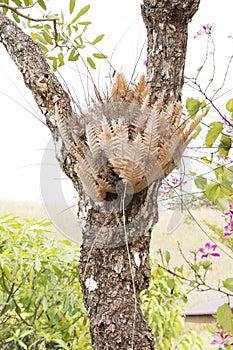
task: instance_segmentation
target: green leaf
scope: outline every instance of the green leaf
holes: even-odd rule
[[[105,59],[109,56],[99,53],[93,53],[93,56],[96,58],[101,59]]]
[[[69,57],[68,58],[69,61],[77,61],[79,58],[79,52],[78,54],[76,48],[73,48],[70,53]]]
[[[93,23],[89,21],[84,21],[82,22],[78,22],[79,25],[82,25],[87,26]]]
[[[233,292],[233,278],[228,278],[223,281],[223,286],[232,292]]]
[[[23,342],[20,340],[18,340],[18,345],[19,343],[20,347],[26,350],[28,349],[27,345]]]
[[[207,270],[211,267],[212,263],[210,260],[206,259],[204,261],[203,259],[200,263],[200,265],[204,268],[202,269]]]
[[[20,19],[18,15],[14,12],[12,10],[12,15],[14,19],[17,23],[20,23]]]
[[[210,124],[210,129],[209,129],[205,139],[205,143],[207,147],[211,148],[221,132],[223,128],[223,126],[221,122],[214,122]]]
[[[48,302],[45,296],[44,296],[41,302],[44,312],[46,312],[48,309]]]
[[[92,69],[96,69],[96,66],[93,60],[89,57],[87,57],[87,61],[89,65]]]
[[[90,43],[93,45],[94,45],[99,42],[103,39],[105,35],[103,34],[99,35]]]
[[[169,251],[165,251],[165,259],[168,265],[169,261],[170,263],[171,256]]]
[[[231,150],[232,141],[231,137],[227,135],[223,134],[222,135],[220,141],[220,143],[218,148],[220,156],[223,156],[224,157],[228,155],[230,148]]]
[[[207,184],[207,179],[200,175],[201,176],[197,176],[194,180],[195,184],[198,189],[204,190],[206,188]]]
[[[202,157],[200,158],[203,162],[207,164],[211,164],[213,160],[213,156],[211,153],[211,159],[209,159],[206,157]]]
[[[64,60],[64,56],[62,52],[61,51],[58,55],[59,67],[63,66],[65,64]]]
[[[46,10],[47,8],[45,3],[44,0],[39,0],[37,1],[39,5],[40,5],[42,9]]]
[[[12,277],[11,272],[8,266],[6,265],[4,265],[3,268],[4,273],[7,278],[7,279],[12,280]]]
[[[7,13],[9,9],[7,8],[3,8],[0,10],[2,10],[5,15]]]
[[[174,289],[175,287],[175,282],[173,278],[169,279],[168,278],[167,284],[170,289]]]
[[[46,39],[44,38],[45,37],[39,34],[36,34],[35,38],[36,36],[36,40],[37,40],[43,44],[47,45],[48,43]]]
[[[201,104],[201,102],[199,100],[191,98],[188,98],[186,101],[186,108],[188,112],[188,114],[193,118],[191,119],[195,118],[196,115],[200,108]]]
[[[43,31],[42,34],[45,40],[48,44],[53,45],[53,41],[49,34],[45,31]]]
[[[90,5],[87,5],[83,7],[71,22],[72,25],[74,23],[82,16],[90,9]]]
[[[215,201],[219,195],[220,189],[220,184],[218,184],[211,182],[206,188],[205,193],[206,197],[211,201]]]
[[[233,166],[231,166],[227,168],[224,167],[225,178],[230,182],[233,183]]]
[[[70,14],[72,14],[76,4],[76,0],[70,0],[70,4],[69,8]]]
[[[229,203],[226,197],[220,198],[220,197],[216,199],[216,204],[220,207],[223,212],[224,210],[224,212],[228,210],[229,206]]]
[[[41,267],[41,263],[38,257],[36,257],[35,264],[35,269],[38,273],[40,271]]]
[[[226,332],[228,332],[233,333],[233,327],[232,316],[232,312],[229,304],[223,304],[222,306],[218,307],[217,314],[217,321]]]
[[[21,0],[13,0],[13,1],[16,5],[20,7],[21,5],[22,7],[22,3]]]
[[[220,184],[220,188],[224,195],[231,196],[233,193],[232,183],[227,180],[223,179],[225,180],[222,180]]]
[[[233,98],[229,100],[226,104],[226,108],[228,111],[233,112]]]

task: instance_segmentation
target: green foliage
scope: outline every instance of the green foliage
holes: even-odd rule
[[[195,332],[190,332],[184,336],[184,318],[183,305],[186,298],[183,293],[183,285],[181,280],[176,277],[169,274],[166,271],[159,267],[153,267],[149,288],[141,293],[141,298],[142,310],[148,321],[156,340],[156,349],[170,350],[174,349],[181,350],[191,349],[195,350],[199,349],[203,349],[201,339],[197,336]],[[170,255],[167,251],[165,254],[167,263],[170,261]],[[153,261],[153,266],[156,264]]]
[[[0,218],[0,341],[0,348],[10,350],[33,349],[81,349],[92,349],[89,335],[87,314],[83,305],[78,276],[78,267],[79,247],[71,245],[68,241],[56,241],[45,236],[49,223],[43,220],[38,222],[26,219],[22,220],[16,217],[5,215]]]
[[[199,189],[204,190],[206,188],[207,184],[207,179],[204,177],[200,175],[201,176],[196,176],[194,180],[195,182],[196,187]]]
[[[49,0],[25,0],[24,2],[20,0],[5,0],[1,2],[14,8],[17,7],[16,11],[3,8],[4,13],[8,13],[12,16],[13,20],[27,28],[28,28],[33,39],[41,48],[45,57],[50,60],[54,71],[59,67],[63,66],[68,61],[77,61],[80,56],[80,50],[84,50],[88,52],[87,57],[87,64],[93,69],[97,68],[94,59],[106,59],[108,56],[100,52],[97,53],[89,52],[98,43],[104,38],[104,34],[100,34],[93,40],[85,40],[84,35],[91,23],[91,21],[79,21],[90,9],[90,5],[86,5],[75,14],[72,16],[75,11],[76,4],[76,0],[70,0],[69,3],[69,15],[68,15],[61,11],[60,14],[54,13],[49,9]],[[30,7],[37,9],[44,14],[41,16],[41,21],[38,21],[38,17],[35,17],[36,21],[32,20],[35,18],[30,15]],[[28,7],[29,13],[27,21],[21,16],[21,13],[26,14],[20,9],[24,7]]]
[[[200,109],[201,105],[201,102],[199,100],[191,98],[188,98],[186,102],[186,108],[188,112],[188,113],[192,118],[196,118],[195,117],[197,113]]]
[[[233,99],[230,99],[226,104],[226,109],[230,112],[232,113],[232,118],[233,116]]]
[[[223,283],[224,287],[228,289],[229,291],[233,292],[233,278],[228,278],[224,280]],[[232,332],[233,334],[233,329]]]
[[[231,308],[229,304],[223,304],[222,306],[218,307],[217,314],[217,321],[224,331],[230,332],[230,334],[233,334],[233,321]]]

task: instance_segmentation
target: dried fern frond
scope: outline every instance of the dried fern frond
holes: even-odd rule
[[[129,100],[132,95],[132,91],[129,89],[129,85],[123,73],[118,73],[116,77],[116,79],[112,87],[111,96],[111,101],[114,102],[120,102]]]
[[[119,73],[113,85],[110,99],[106,100],[102,99],[99,93],[94,86],[99,104],[94,105],[85,115],[83,131],[86,133],[76,141],[73,134],[68,132],[65,122],[57,110],[56,114],[59,131],[68,150],[77,161],[76,170],[89,196],[95,201],[103,201],[109,192],[117,194],[118,181],[122,181],[127,184],[127,191],[133,194],[141,191],[147,187],[154,181],[166,177],[177,165],[186,147],[193,137],[195,128],[207,113],[205,111],[193,120],[188,119],[183,113],[181,102],[170,103],[167,105],[164,101],[164,91],[159,95],[156,102],[150,107],[150,91],[147,87],[145,76],[140,77],[138,84],[130,87],[123,73]]]
[[[187,146],[190,142],[192,140],[193,136],[192,134],[195,129],[206,115],[207,113],[205,109],[201,114],[194,119],[188,127],[188,128],[184,133],[184,138],[186,145]]]
[[[146,104],[149,102],[150,93],[150,89],[147,86],[145,75],[143,74],[140,78],[138,84],[135,85],[133,92],[133,102],[135,102],[139,104],[140,105]]]

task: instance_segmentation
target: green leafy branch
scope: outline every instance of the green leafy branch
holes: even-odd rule
[[[54,71],[59,67],[63,66],[68,61],[77,61],[80,57],[80,50],[86,49],[87,45],[93,47],[104,38],[104,34],[97,35],[97,37],[92,40],[85,40],[84,35],[92,21],[84,21],[80,18],[85,15],[90,9],[90,5],[86,5],[82,8],[68,21],[63,12],[59,14],[46,14],[42,17],[37,17],[25,14],[23,11],[33,7],[36,11],[39,5],[41,11],[46,11],[47,7],[46,2],[49,0],[2,0],[0,3],[0,8],[2,8],[4,13],[7,14],[9,10],[15,22],[20,24],[22,18],[28,21],[23,22],[23,26],[29,29],[33,39],[41,48],[45,57],[50,60]],[[96,69],[95,59],[106,59],[107,55],[103,54],[99,49],[98,52],[92,53],[92,58],[89,54],[86,59],[86,64],[90,66],[92,69]],[[70,16],[75,12],[76,0],[70,0],[69,5]]]

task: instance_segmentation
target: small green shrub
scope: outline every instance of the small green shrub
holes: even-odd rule
[[[153,261],[153,265],[149,288],[141,293],[141,300],[142,310],[147,319],[150,326],[155,337],[156,345],[156,350],[170,350],[174,349],[179,350],[202,350],[202,340],[195,332],[191,331],[187,334],[184,334],[184,323],[185,321],[183,308],[186,301],[186,298],[181,280],[170,274],[161,267],[156,267],[156,261]]]
[[[44,220],[38,222],[26,219],[21,220],[17,217],[7,215],[0,217],[0,349],[15,350],[27,349],[32,350],[57,349],[69,349],[74,350],[92,349],[88,329],[88,320],[86,311],[83,305],[78,276],[78,269],[79,247],[72,245],[67,241],[55,241],[44,234],[50,224]]]

